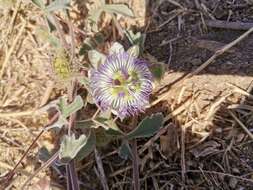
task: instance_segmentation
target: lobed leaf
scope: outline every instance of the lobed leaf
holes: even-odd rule
[[[85,76],[80,76],[82,77],[77,77],[77,79],[79,83],[87,88],[89,84],[89,79]]]
[[[84,135],[82,135],[77,139],[76,139],[74,134],[70,135],[72,136],[64,135],[64,136],[61,142],[60,147],[59,157],[61,161],[61,162],[66,163],[70,161],[74,158],[75,158],[79,151],[86,145],[87,141],[88,138]]]
[[[82,108],[84,104],[83,103],[82,97],[79,95],[77,96],[76,96],[73,102],[69,104],[67,104],[67,102],[65,98],[61,98],[58,107],[59,105],[59,109],[63,118],[67,118],[68,117],[72,114],[76,112]]]
[[[80,161],[86,157],[95,149],[96,145],[96,137],[93,131],[91,130],[87,139],[87,140],[86,144],[82,147],[76,156],[76,158],[79,162]]]
[[[61,129],[64,125],[68,125],[68,121],[66,119],[65,117],[64,119],[61,115],[57,118],[59,119],[51,125],[46,127],[45,130],[56,129],[54,130],[59,131],[59,129]]]
[[[136,33],[136,34],[131,30],[126,30],[125,32],[126,36],[132,45],[137,45],[139,46],[139,50],[140,54],[142,54],[144,50],[144,46],[146,35],[139,32]]]

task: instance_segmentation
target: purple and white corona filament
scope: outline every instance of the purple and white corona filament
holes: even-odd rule
[[[97,69],[93,69],[90,74],[90,82],[91,92],[96,102],[102,110],[111,109],[113,113],[117,115],[122,119],[128,116],[135,115],[140,112],[144,112],[145,108],[149,103],[149,97],[152,91],[152,75],[147,66],[147,64],[144,60],[138,59],[130,55],[126,52],[121,52],[119,53],[115,53],[107,57],[104,63],[100,64]]]

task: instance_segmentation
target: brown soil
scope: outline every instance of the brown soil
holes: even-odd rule
[[[249,36],[217,58],[198,74],[187,78],[182,77],[198,68],[221,48],[242,35],[246,31],[239,28],[239,30],[209,27],[206,23],[210,20],[232,21],[253,23],[253,6],[250,0],[220,1],[196,0],[192,1],[188,0],[146,1],[132,0],[130,4],[139,18],[129,20],[128,25],[135,24],[137,29],[146,33],[145,52],[148,58],[151,54],[156,60],[166,64],[167,70],[161,83],[157,85],[154,95],[153,105],[146,113],[163,112],[166,118],[165,129],[159,132],[160,136],[149,144],[150,139],[138,140],[138,146],[140,161],[140,171],[141,189],[150,190],[178,189],[199,190],[231,190],[253,190],[253,140],[248,133],[253,132],[253,119],[252,115],[253,105],[252,95],[253,67],[253,35]],[[5,49],[9,49],[22,24],[22,18],[26,18],[29,23],[23,35],[19,40],[5,72],[4,77],[0,77],[0,177],[15,165],[33,139],[47,121],[39,115],[26,114],[22,117],[16,117],[15,113],[25,111],[32,111],[42,103],[50,86],[47,81],[51,80],[49,70],[51,48],[36,39],[34,22],[39,25],[42,21],[34,16],[33,12],[38,11],[27,4],[22,4],[20,9],[34,11],[21,11],[11,33],[7,32],[6,27],[10,22],[13,12],[1,14],[0,31],[0,64],[5,58]],[[110,189],[132,189],[132,170],[131,161],[122,160],[116,152],[121,142],[114,142],[109,145],[99,149]],[[51,135],[45,135],[34,150],[22,164],[9,189],[20,189],[21,185],[39,164],[35,158],[39,147],[44,146],[52,148]],[[92,154],[77,166],[82,189],[102,189],[100,181],[94,171],[95,163],[94,155]],[[61,180],[61,176],[53,169],[41,173],[33,182],[50,177],[57,189],[64,189],[65,182]],[[52,91],[49,100],[54,99],[58,96],[59,92]],[[2,112],[13,113],[10,116],[1,115]],[[242,122],[246,129],[242,127],[236,119]],[[59,169],[64,175],[64,168]],[[116,2],[129,2],[123,0]]]

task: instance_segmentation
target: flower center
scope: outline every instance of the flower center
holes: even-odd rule
[[[118,79],[114,79],[113,82],[114,85],[119,86],[121,85],[121,81]]]
[[[113,76],[113,95],[118,96],[116,97],[132,98],[131,93],[133,93],[140,89],[141,83],[140,85],[139,77],[137,73],[133,71],[129,72],[129,73],[123,70],[118,70],[120,71],[115,72]]]

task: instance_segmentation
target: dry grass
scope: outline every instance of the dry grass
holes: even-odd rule
[[[252,28],[244,34],[211,55],[212,56],[185,77],[182,72],[167,72],[155,92],[155,98],[147,112],[157,112],[162,111],[166,116],[165,127],[150,139],[140,141],[138,149],[140,160],[141,183],[145,189],[210,189],[208,188],[218,189],[253,188],[252,174],[253,170],[252,160],[253,156],[252,117],[253,104],[251,92],[252,76],[221,75],[217,76],[211,74],[197,75],[206,67],[217,59],[233,46],[250,36]],[[36,34],[36,28],[43,23],[40,12],[28,2],[17,1],[10,11],[0,12],[0,63],[1,67],[0,74],[0,175],[2,176],[12,169],[43,126],[48,122],[47,115],[41,115],[36,112],[40,107],[59,95],[59,91],[55,87],[55,78],[52,74],[50,61],[52,50],[48,43],[43,43]],[[132,167],[129,163],[118,158],[115,149],[116,143],[101,150],[102,154],[99,163],[103,164],[110,189],[129,189],[132,183],[131,174]],[[36,154],[40,147],[45,146],[51,149],[54,145],[53,138],[46,132],[18,169],[18,174],[7,189],[20,189],[24,182],[35,170],[38,165]],[[159,30],[176,19],[179,32],[183,26],[182,15],[191,13],[185,2],[181,3],[171,0],[167,2],[176,7],[162,23],[158,23],[155,29],[149,30],[148,26],[143,29],[149,33]],[[77,169],[82,182],[97,189],[101,187],[93,169],[95,160],[92,155],[80,164]],[[205,27],[204,17],[213,17],[212,13],[205,8],[206,4],[198,4],[200,19]],[[140,17],[128,23],[139,24],[139,28],[143,26],[145,18]],[[62,184],[53,172],[52,182],[61,189]],[[34,182],[49,176],[47,172],[43,171],[35,178]],[[174,38],[164,44],[169,46],[172,54],[172,47],[171,43],[179,39]],[[141,2],[140,8],[131,1],[137,12],[144,6]],[[157,5],[152,12],[158,14]],[[145,16],[140,11],[139,16]],[[171,62],[171,54],[168,61]]]
[[[50,80],[49,66],[50,66],[48,54],[50,50],[49,44],[41,44],[35,35],[35,28],[38,21],[32,12],[38,12],[32,5],[18,1],[14,7],[14,12],[6,11],[0,14],[0,29],[1,33],[0,38],[1,59],[0,92],[0,121],[1,125],[0,132],[0,172],[2,176],[14,166],[37,134],[42,126],[47,122],[46,116],[34,114],[34,111],[39,108],[42,103],[45,102],[45,92],[47,92],[48,84]],[[51,136],[45,135],[43,140],[37,142],[38,146],[29,154],[24,164],[19,170],[21,175],[14,179],[10,187],[18,189],[23,182],[34,170],[36,163],[35,157],[39,147],[45,145],[50,146]],[[45,176],[43,172],[39,177]],[[32,23],[36,19],[36,24]]]

